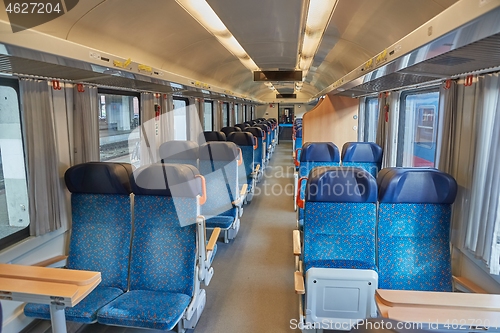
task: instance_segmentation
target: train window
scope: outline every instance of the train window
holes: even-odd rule
[[[25,238],[29,237],[29,224],[30,222],[28,204],[28,194],[23,142],[22,137],[21,120],[19,104],[19,91],[17,81],[0,79],[0,249],[5,248]]]
[[[139,149],[140,133],[133,130],[138,127],[140,123],[139,114],[139,95],[121,92],[108,91],[100,89],[98,90],[99,112],[99,139],[100,161],[125,162],[135,163],[139,160]],[[138,151],[130,154],[129,145],[134,145]]]
[[[212,131],[213,125],[213,102],[211,101],[205,101],[204,104],[204,130],[207,131]]]
[[[223,120],[222,125],[224,127],[229,126],[229,103],[225,102],[222,105],[222,116]]]
[[[437,136],[439,92],[438,90],[425,90],[427,91],[413,92],[402,94],[401,99],[401,110],[399,124],[399,134],[397,164],[399,166],[424,167],[434,167]]]
[[[376,142],[376,137],[378,124],[379,108],[379,102],[377,97],[372,98],[367,98],[365,102],[365,113],[364,134],[364,138],[363,138],[365,142]]]
[[[175,97],[173,98],[174,108],[174,140],[187,140],[187,125],[188,127],[187,112],[188,100],[185,98]]]
[[[239,124],[240,122],[238,103],[237,105],[235,102],[234,107],[234,118],[233,125],[235,124]]]

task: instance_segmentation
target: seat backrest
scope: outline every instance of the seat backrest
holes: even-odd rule
[[[258,124],[254,126],[257,127],[263,130],[266,134],[266,147],[268,147],[269,146],[271,142],[271,138],[270,133],[271,135],[270,127],[268,125],[261,123]]]
[[[257,141],[257,147],[255,151],[254,162],[259,164],[262,169],[262,164],[265,159],[266,149],[265,140],[264,136],[265,136],[264,132],[261,128],[257,127],[247,127],[244,131],[251,133]]]
[[[377,188],[375,179],[365,170],[358,168],[332,167],[319,167],[311,171],[306,187],[304,213],[304,262],[306,270],[312,267],[364,269],[376,269],[375,240]]]
[[[350,166],[363,168],[375,177],[380,169],[382,161],[382,148],[374,142],[347,142],[343,145],[342,152],[342,166]]]
[[[331,142],[307,142],[302,146],[302,150],[299,158],[300,162],[299,171],[299,177],[306,177],[309,173],[312,168],[320,166],[339,166],[340,162],[340,154],[337,146]]]
[[[130,290],[143,290],[182,293],[192,297],[194,291],[197,239],[196,228],[197,204],[197,195],[201,195],[201,180],[195,176],[199,174],[197,169],[191,165],[169,164],[155,164],[138,168],[130,179],[134,196],[134,211],[135,217],[130,266]],[[185,223],[192,220],[192,224]]]
[[[232,208],[231,202],[237,199],[239,195],[238,169],[239,149],[234,142],[209,142],[200,146],[199,157],[200,172],[206,179],[207,201],[202,207],[203,214],[208,216],[217,215]]]
[[[229,127],[224,127],[220,130],[226,135],[226,139],[228,137],[230,133],[235,132],[241,132],[242,130],[238,127],[233,127],[227,126]]]
[[[202,144],[206,142],[213,141],[226,141],[226,136],[223,132],[217,131],[206,131],[202,133],[201,132],[200,137],[199,144]]]
[[[379,191],[378,230],[378,242],[379,288],[392,289],[432,291],[452,291],[451,264],[449,238],[450,228],[451,206],[455,199],[457,190],[456,181],[449,175],[436,170],[413,168],[394,168],[384,173]]]
[[[67,170],[64,177],[67,188],[71,192],[72,218],[72,227],[67,264],[68,268],[101,272],[102,281],[100,285],[104,287],[114,287],[126,291],[128,284],[128,267],[132,226],[131,201],[130,197],[131,187],[129,179],[132,168],[130,164],[102,162],[90,162],[73,166]]]
[[[254,154],[255,142],[254,138],[252,134],[248,132],[233,132],[228,136],[227,140],[234,143],[239,146],[242,152],[243,162],[240,168],[239,176],[239,180],[240,186],[248,182],[248,178],[252,174],[254,167]]]
[[[177,140],[173,140],[162,143],[159,148],[159,152],[160,158],[163,163],[185,164],[189,164],[197,167],[198,163],[198,151],[199,147],[197,143],[192,141]]]

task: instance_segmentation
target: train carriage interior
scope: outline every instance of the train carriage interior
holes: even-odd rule
[[[35,2],[5,0],[0,6],[0,333],[277,332],[317,332],[428,331],[495,332],[500,331],[500,151],[500,0],[42,0]]]

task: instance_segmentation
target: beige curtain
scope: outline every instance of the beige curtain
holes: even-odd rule
[[[19,83],[22,97],[22,112],[24,128],[24,139],[28,179],[28,189],[30,220],[30,234],[35,237],[55,230],[61,227],[61,204],[65,204],[60,199],[60,179],[58,171],[59,160],[55,137],[55,127],[49,82],[22,78]]]
[[[74,130],[74,163],[78,164],[91,161],[100,161],[99,142],[99,114],[98,110],[99,106],[98,99],[97,87],[85,85],[80,86],[80,90],[76,84],[73,89],[74,105],[73,130]]]

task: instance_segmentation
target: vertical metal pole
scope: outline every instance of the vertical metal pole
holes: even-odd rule
[[[50,311],[52,328],[52,332],[55,333],[67,333],[65,314],[65,309],[64,305],[50,304]]]

